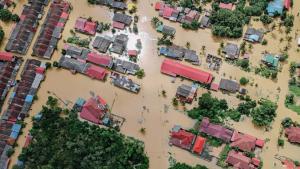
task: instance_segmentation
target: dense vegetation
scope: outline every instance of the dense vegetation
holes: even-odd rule
[[[5,33],[4,32],[2,28],[0,26],[0,45],[1,43],[4,38]]]
[[[32,169],[44,168],[51,169],[65,169],[69,168],[76,169],[94,169],[98,168],[113,169],[147,169],[149,166],[149,162],[147,157],[144,153],[144,147],[143,143],[134,139],[135,138],[126,137],[114,130],[101,128],[95,125],[90,125],[86,122],[79,121],[76,114],[71,111],[63,110],[57,106],[57,99],[50,98],[47,103],[48,106],[43,106],[41,113],[43,114],[42,119],[38,121],[34,121],[33,127],[31,133],[34,139],[28,148],[23,149],[19,159],[25,162],[25,167]],[[64,118],[60,117],[61,111],[68,112],[69,116]]]
[[[252,121],[255,125],[260,126],[269,126],[273,121],[276,116],[276,113],[277,105],[269,100],[262,100],[258,103],[260,104],[259,107],[255,108],[251,113]]]
[[[176,163],[176,164],[168,168],[171,169],[209,169],[205,166],[201,165],[197,165],[193,167],[188,165],[184,163]]]
[[[20,19],[18,15],[16,14],[12,14],[9,10],[5,9],[0,9],[0,20],[5,21],[3,22],[15,21],[13,22],[18,22]]]
[[[246,0],[239,0],[236,6],[236,9],[232,11],[230,10],[225,9],[221,9],[220,10],[219,5],[220,2],[227,3],[237,2],[234,0],[215,0],[212,5],[213,10],[212,14],[210,18],[213,26],[212,27],[212,33],[217,36],[234,38],[238,38],[242,36],[243,31],[243,27],[244,25],[249,23],[251,15],[252,16],[261,16],[266,8],[268,0],[249,0],[249,6],[245,6],[246,4]],[[267,18],[262,18],[265,19]]]

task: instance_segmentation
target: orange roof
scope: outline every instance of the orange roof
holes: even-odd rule
[[[5,61],[12,61],[13,59],[13,54],[8,52],[0,52],[0,60]]]
[[[193,151],[194,152],[198,154],[201,154],[203,150],[206,140],[206,139],[200,136],[197,136],[196,140],[194,144]]]

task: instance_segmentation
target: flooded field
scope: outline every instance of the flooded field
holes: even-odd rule
[[[150,159],[150,169],[166,169],[170,165],[168,160],[170,156],[174,157],[177,161],[184,162],[193,165],[198,164],[202,164],[214,169],[218,167],[197,157],[186,151],[168,145],[169,130],[176,124],[180,124],[184,128],[190,128],[194,126],[195,121],[188,117],[183,111],[174,109],[171,102],[176,92],[177,87],[181,84],[190,84],[193,82],[186,80],[176,79],[175,83],[171,83],[172,77],[167,76],[160,73],[160,66],[164,57],[157,55],[156,39],[160,36],[151,26],[151,18],[158,15],[152,5],[157,1],[153,0],[141,0],[138,4],[137,14],[140,18],[138,23],[139,33],[135,38],[141,39],[143,46],[138,63],[145,71],[146,76],[142,79],[137,79],[131,76],[137,83],[141,84],[141,90],[139,94],[133,94],[121,89],[117,88],[110,84],[109,79],[105,82],[94,80],[79,74],[75,75],[68,71],[63,69],[51,69],[46,74],[46,78],[38,92],[38,100],[34,103],[30,112],[30,117],[24,120],[27,124],[18,140],[18,146],[15,153],[12,158],[11,164],[15,163],[18,155],[24,143],[25,137],[32,126],[31,117],[40,111],[41,107],[46,101],[49,94],[54,94],[62,100],[68,100],[74,103],[78,97],[89,98],[90,96],[89,92],[92,91],[102,97],[111,105],[115,101],[112,112],[127,119],[121,129],[123,134],[137,138],[145,142],[146,152]],[[278,168],[282,168],[278,161],[273,157],[277,154],[286,156],[299,161],[300,147],[291,144],[286,141],[284,148],[277,149],[277,138],[279,137],[280,123],[284,117],[289,117],[300,122],[300,116],[285,107],[284,102],[285,96],[288,92],[289,68],[288,63],[282,64],[282,70],[278,75],[278,80],[274,81],[255,75],[253,72],[249,73],[243,71],[236,67],[225,62],[224,61],[219,72],[211,72],[204,63],[206,59],[201,55],[202,64],[199,68],[213,73],[217,82],[223,77],[239,80],[243,76],[252,80],[249,80],[258,86],[252,85],[246,86],[251,98],[258,99],[262,97],[267,98],[278,102],[277,116],[269,133],[262,129],[257,128],[251,123],[251,119],[245,119],[240,123],[231,122],[231,125],[239,131],[250,134],[262,139],[271,139],[266,144],[261,155],[264,162],[264,169]],[[202,51],[202,46],[206,47],[205,53],[217,55],[217,51],[222,41],[226,42],[228,41],[240,44],[243,40],[229,40],[212,37],[209,29],[194,31],[186,31],[182,29],[178,23],[174,23],[158,18],[168,25],[176,28],[175,44],[185,46],[186,42],[190,42],[191,48],[199,53]],[[90,16],[95,20],[107,23],[111,23],[113,11],[105,7],[88,5],[86,0],[70,0],[73,6],[69,19],[64,30],[62,39],[66,39],[71,35],[70,31],[74,26],[76,18],[81,16],[86,17]],[[270,33],[265,36],[268,41],[268,45],[264,46],[257,44],[253,45],[250,59],[252,66],[257,66],[261,57],[261,53],[266,50],[272,53],[279,53],[287,42],[280,43],[279,39],[286,36],[276,28],[273,35]],[[300,29],[300,18],[295,17],[295,25],[291,34],[293,36],[292,47],[289,51],[289,57],[288,61],[300,61],[299,57],[299,53],[296,52],[297,46],[294,36],[297,30]],[[230,95],[219,92],[212,92],[213,96],[226,99],[231,106],[237,106],[239,101],[234,94]],[[1,22],[1,25],[4,29],[6,33],[5,40],[1,47],[3,51],[13,24],[5,24]],[[52,57],[52,61],[59,59],[61,50],[63,46],[63,40],[60,40],[57,50]],[[22,4],[28,3],[24,0],[19,0],[14,12],[20,14],[22,9]],[[300,8],[300,1],[294,1],[294,7],[293,14],[297,16],[298,9]],[[258,28],[265,28],[260,23],[252,21],[251,24]],[[33,42],[27,54],[24,58],[29,58],[32,51]],[[200,95],[207,90],[200,88],[197,95]],[[161,96],[161,90],[165,90],[167,97]],[[145,135],[140,132],[140,128],[145,128]],[[194,105],[187,105],[188,110]],[[86,38],[86,35],[76,34]],[[135,46],[131,42],[128,46]],[[49,10],[46,8],[45,13]]]

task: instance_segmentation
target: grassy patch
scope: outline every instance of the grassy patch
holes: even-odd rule
[[[300,106],[298,105],[289,105],[286,107],[293,111],[298,113],[300,116]]]
[[[289,86],[289,88],[290,92],[297,96],[300,96],[300,87],[299,87],[295,85],[293,85]]]

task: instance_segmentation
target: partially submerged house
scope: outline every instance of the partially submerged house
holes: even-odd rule
[[[84,104],[80,113],[80,116],[81,118],[93,123],[98,124],[102,124],[102,120],[108,111],[108,106],[106,102],[102,97],[98,96],[94,97],[93,97],[86,101],[86,103]]]
[[[244,151],[245,152],[252,152],[254,151],[256,147],[262,148],[264,145],[264,141],[253,136],[247,134],[239,133],[238,131],[234,131],[233,136],[232,134],[231,142],[230,146],[232,147],[236,147],[240,150]]]
[[[176,45],[172,45],[172,46],[161,47],[159,50],[159,55],[163,55],[169,58],[179,60],[183,60],[183,59],[187,61],[193,63],[191,64],[199,65],[200,63],[199,58],[196,52],[196,51],[184,48]]]
[[[26,54],[29,47],[37,30],[38,26],[38,22],[41,18],[43,14],[44,10],[44,8],[48,3],[48,1],[42,2],[44,1],[29,1],[24,7],[22,12],[20,16],[20,21],[13,27],[7,44],[6,45],[5,50],[7,51],[16,53],[21,54]]]
[[[115,13],[113,17],[113,26],[115,25],[116,27],[113,28],[124,29],[125,26],[130,26],[130,25],[132,21],[132,17],[128,15],[121,13]],[[118,26],[116,26],[117,24]]]
[[[269,16],[272,16],[281,15],[283,12],[284,7],[283,0],[273,0],[269,2],[267,8],[267,12]]]
[[[213,76],[213,75],[207,72],[203,71],[202,70],[187,66],[178,62],[169,59],[165,59],[162,64],[161,67],[161,73],[163,73],[174,77],[179,76],[204,84],[208,84],[208,85],[212,82]]]
[[[191,149],[194,142],[196,138],[197,137],[193,134],[183,129],[179,126],[175,126],[174,128],[173,126],[171,133],[169,143],[170,145],[174,145],[183,149],[189,150]]]
[[[178,87],[176,93],[176,97],[180,99],[181,102],[192,103],[192,102],[196,96],[197,92],[197,87],[194,85],[189,86],[189,85],[182,84],[182,85]]]
[[[224,79],[222,78],[219,85],[219,89],[230,92],[234,93],[239,91],[240,87],[240,84],[237,82],[232,80],[226,79]]]
[[[244,155],[243,153],[235,151],[236,150],[230,150],[228,154],[226,159],[226,163],[227,163],[237,169],[257,169],[259,167],[260,163],[257,166],[257,159],[255,158],[252,159]]]
[[[113,40],[107,37],[103,37],[97,36],[93,42],[92,47],[93,45],[93,49],[94,48],[100,52],[105,53],[106,53],[111,44],[112,44]]]
[[[113,64],[113,65],[112,69],[118,72],[125,74],[130,74],[134,75],[139,69],[140,71],[140,69],[139,65],[130,61],[119,59],[114,59]]]
[[[289,142],[294,143],[296,143],[300,144],[300,128],[298,127],[289,127],[291,128],[286,128],[285,130],[285,134],[287,137]]]
[[[278,68],[279,62],[279,56],[267,53],[268,54],[264,54],[262,57],[262,62],[266,65],[270,67],[275,68],[275,69]]]
[[[101,80],[105,80],[105,78],[108,72],[104,68],[97,66],[91,64],[91,65],[88,66],[85,73],[86,75],[94,79]]]
[[[82,74],[84,74],[89,66],[90,65],[86,63],[72,58],[66,56],[62,56],[59,61],[59,65],[64,68],[68,69],[74,72],[84,73]]]
[[[156,29],[157,31],[163,33],[161,34],[169,35],[170,36],[175,35],[176,31],[176,29],[170,26],[164,25],[165,24],[161,24],[157,26]]]
[[[211,26],[211,22],[209,16],[204,15],[203,17],[202,15],[200,22],[200,26],[199,27],[203,29],[206,28],[210,28]]]
[[[111,74],[112,84],[117,87],[127,90],[134,93],[138,93],[139,92],[141,87],[140,86],[140,85],[132,81],[132,80],[127,77],[123,75],[121,75],[117,73],[112,72]]]
[[[239,56],[240,50],[238,45],[236,44],[231,43],[227,43],[223,50],[222,49],[222,53],[224,53],[226,58],[231,59],[237,59]]]
[[[255,43],[260,43],[262,41],[264,33],[261,31],[254,28],[248,28],[246,31],[246,32],[244,36],[244,40]]]
[[[69,12],[71,11],[71,6],[69,2],[61,0],[57,0],[52,2],[46,18],[43,24],[39,33],[39,35],[34,45],[32,55],[35,56],[47,59],[50,59],[54,51],[57,47],[58,42],[62,35],[63,30],[69,16]]]
[[[114,38],[114,41],[112,46],[110,50],[112,52],[117,54],[122,55],[124,51],[127,47],[128,39],[129,41],[128,35],[122,34],[118,34],[120,35],[116,35]]]
[[[205,118],[207,117],[203,118],[201,123],[199,127],[199,132],[202,132],[206,134],[220,139],[224,141],[225,142],[229,143],[233,134],[233,131],[222,126],[217,124],[211,124],[209,118]]]
[[[75,30],[81,33],[83,33],[89,35],[94,35],[96,34],[97,24],[97,23],[91,20],[89,20],[85,18],[80,17],[78,18],[77,19],[75,25]]]
[[[90,62],[94,64],[99,65],[103,67],[109,68],[111,69],[113,65],[113,61],[112,57],[106,54],[98,54],[94,52],[90,52],[87,56],[87,57],[86,61]]]

